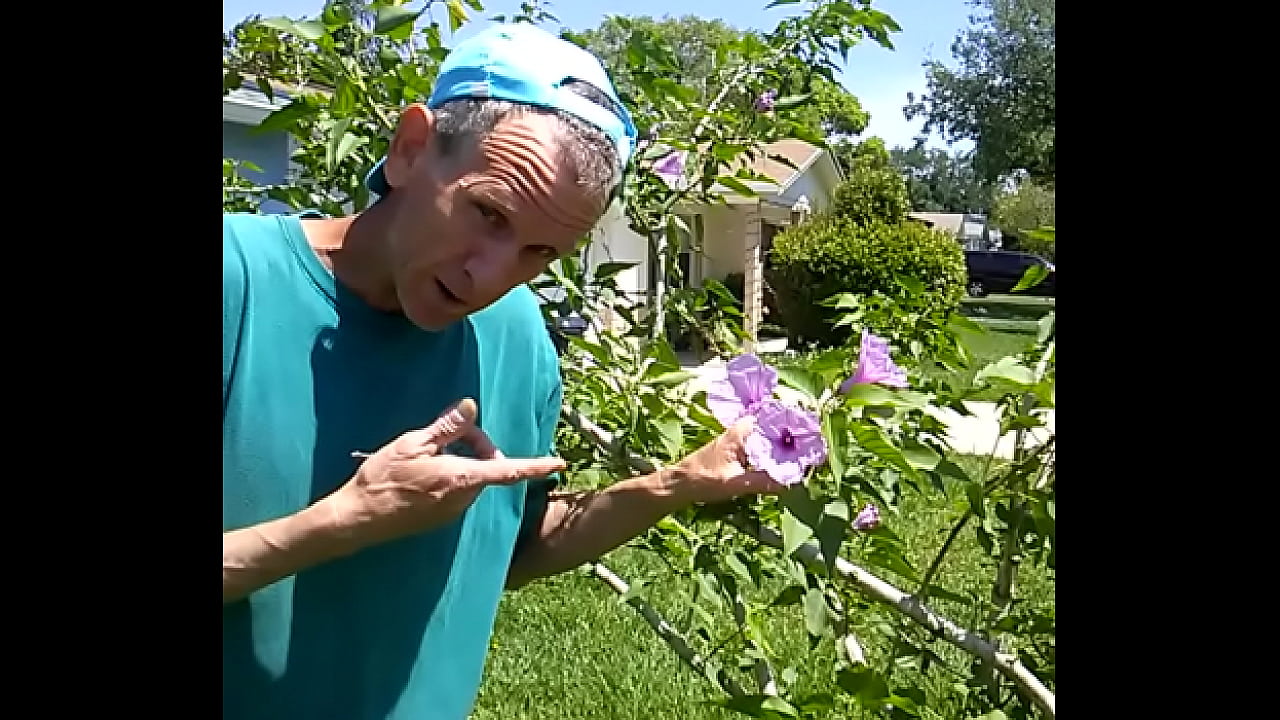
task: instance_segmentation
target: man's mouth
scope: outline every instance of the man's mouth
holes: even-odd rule
[[[455,294],[441,281],[437,278],[435,281],[442,295],[448,300],[454,303],[463,304],[463,300]]]

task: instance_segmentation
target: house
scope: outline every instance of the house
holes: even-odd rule
[[[696,287],[709,277],[722,281],[734,273],[743,275],[744,329],[754,344],[763,315],[761,282],[764,258],[777,232],[831,206],[836,185],[842,180],[842,173],[830,152],[798,139],[785,139],[766,145],[764,154],[749,164],[751,168],[772,181],[743,181],[757,195],[753,198],[718,185],[712,189],[720,194],[726,204],[681,204],[675,210],[692,232],[681,234],[680,263],[687,282]],[[620,291],[637,306],[662,285],[658,270],[648,262],[648,240],[630,229],[623,210],[614,204],[594,229],[592,241],[585,250],[584,265],[595,268],[606,262],[633,262],[638,264],[616,275]],[[779,155],[788,159],[794,168],[766,156]],[[700,247],[694,236],[699,224],[703,235]]]
[[[940,213],[910,212],[907,217],[924,223],[929,227],[949,233],[961,243],[966,250],[985,250],[1001,247],[1001,234],[998,229],[989,226],[985,215],[969,213]]]
[[[296,147],[296,141],[290,134],[281,131],[255,132],[255,128],[271,113],[289,103],[291,88],[273,84],[273,98],[269,100],[257,87],[253,80],[246,80],[242,86],[223,96],[222,111],[222,149],[224,158],[250,162],[261,168],[260,172],[245,168],[240,171],[244,177],[263,185],[281,183],[288,177],[293,165],[290,160]],[[261,205],[264,213],[286,213],[291,210],[286,204],[268,199]]]

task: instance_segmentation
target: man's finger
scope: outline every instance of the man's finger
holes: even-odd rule
[[[765,472],[761,471],[748,471],[739,477],[739,482],[746,488],[752,492],[766,494],[775,494],[780,492],[787,487],[776,481]]]
[[[467,478],[470,484],[480,485],[513,484],[522,480],[540,478],[565,469],[567,465],[562,459],[551,457],[541,458],[501,458],[485,460],[476,460],[465,458],[456,459],[459,474]]]
[[[419,454],[436,455],[441,448],[468,435],[475,427],[474,423],[478,413],[475,401],[470,398],[463,398],[439,416],[436,420],[426,427],[418,431],[407,433],[402,439],[404,447],[398,448],[408,454]]]

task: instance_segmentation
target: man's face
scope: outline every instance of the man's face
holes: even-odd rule
[[[512,288],[537,276],[557,257],[572,253],[578,240],[591,230],[605,210],[607,195],[579,186],[571,167],[561,161],[557,146],[564,138],[550,116],[531,114],[505,119],[483,140],[464,140],[446,160],[440,156],[430,112],[418,107],[407,112],[388,157],[387,174],[394,190],[387,199],[393,200],[389,250],[396,290],[403,313],[416,325],[436,331],[496,301]]]

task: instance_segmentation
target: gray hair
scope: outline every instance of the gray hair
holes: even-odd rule
[[[435,110],[435,128],[438,133],[442,155],[449,157],[466,139],[477,143],[487,137],[502,120],[528,113],[551,115],[557,118],[566,141],[560,144],[562,162],[567,162],[576,174],[577,183],[593,192],[608,195],[621,180],[621,169],[617,150],[607,135],[596,126],[564,111],[492,99],[465,98],[448,101]],[[573,80],[565,83],[564,87],[619,115],[616,104],[595,86],[585,82]]]

